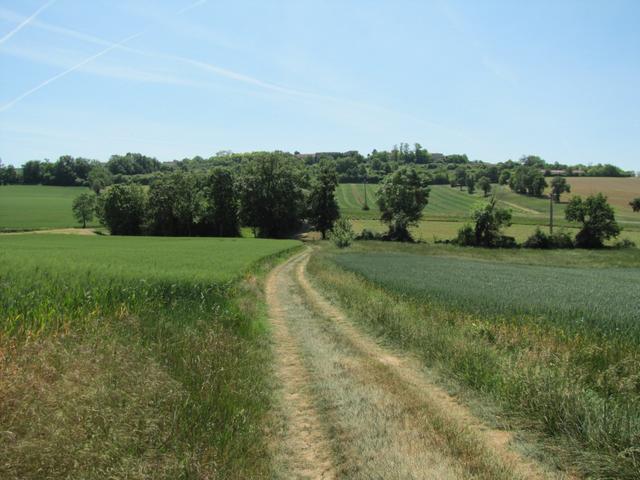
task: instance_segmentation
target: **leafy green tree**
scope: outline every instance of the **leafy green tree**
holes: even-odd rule
[[[205,191],[207,203],[207,208],[206,221],[209,225],[207,229],[207,233],[223,237],[235,237],[240,236],[239,209],[239,202],[236,182],[232,173],[229,169],[221,168],[215,168],[207,178]]]
[[[636,197],[638,198],[634,198],[629,204],[634,212],[639,212],[640,210],[640,197]]]
[[[460,188],[460,191],[466,185],[467,181],[467,170],[463,167],[459,167],[455,169],[454,174],[454,178],[452,186],[456,186]]]
[[[114,185],[100,196],[100,216],[103,223],[110,231],[112,235],[136,235],[140,234],[144,218],[146,198],[144,190],[139,185]]]
[[[339,218],[334,224],[330,233],[330,238],[338,248],[344,248],[349,247],[352,243],[355,237],[350,220],[346,218]]]
[[[474,222],[474,227],[468,225],[462,228],[458,233],[458,237],[456,241],[459,245],[473,246],[494,247],[505,246],[511,242],[507,242],[511,238],[503,236],[502,229],[511,225],[511,211],[496,206],[496,199],[492,198],[486,205],[475,210],[472,214],[472,218]]]
[[[478,180],[477,184],[478,188],[482,190],[485,197],[491,192],[492,187],[490,179],[484,176]]]
[[[381,220],[389,225],[388,235],[391,240],[412,241],[408,228],[413,225],[417,225],[418,221],[422,218],[422,212],[428,202],[429,190],[427,180],[420,175],[414,168],[403,167],[384,178],[379,190],[377,202],[381,212]]]
[[[583,248],[602,248],[605,240],[618,236],[621,230],[615,219],[614,211],[604,195],[599,193],[596,195],[592,195],[583,200],[581,196],[574,196],[567,205],[565,211],[565,216],[568,221],[574,221],[582,223],[582,227],[576,236],[576,246]]]
[[[571,191],[570,186],[567,181],[565,177],[555,176],[551,181],[551,195],[553,199],[556,203],[560,203],[561,194],[566,192],[568,193]]]
[[[482,246],[493,247],[499,245],[502,235],[502,229],[511,225],[511,220],[512,216],[510,211],[496,206],[496,198],[492,198],[488,204],[482,208],[478,209],[473,212],[472,217],[475,223],[475,236],[477,245]]]
[[[72,206],[72,210],[75,218],[82,224],[82,228],[86,228],[86,223],[92,221],[95,215],[96,205],[96,196],[92,193],[82,193],[73,200]]]
[[[500,174],[498,181],[499,185],[506,185],[510,183],[511,173],[511,171],[507,170],[503,170]]]
[[[198,233],[198,225],[205,215],[206,205],[202,187],[194,174],[179,171],[169,175],[162,176],[152,183],[149,189],[146,205],[146,226],[149,233],[153,235],[180,236],[190,236]]]
[[[88,182],[91,189],[98,195],[99,195],[102,190],[113,183],[113,177],[109,170],[101,164],[97,163],[91,167],[91,169],[88,174]]]
[[[526,194],[534,196],[541,196],[547,186],[547,184],[543,174],[538,168],[531,166],[518,166],[509,179],[510,188],[514,191],[521,194]]]
[[[469,194],[471,194],[475,193],[475,185],[476,187],[475,177],[472,175],[467,175],[466,182],[467,190]]]
[[[305,183],[300,167],[290,156],[277,152],[255,154],[250,161],[243,166],[240,184],[240,213],[241,221],[246,225],[251,227],[257,236],[281,238],[286,236],[299,227],[305,209],[303,187]]]
[[[23,182],[26,184],[37,184],[42,183],[43,179],[42,177],[43,173],[41,162],[36,160],[26,162],[23,166]]]
[[[331,230],[335,221],[339,218],[340,214],[338,204],[335,197],[335,190],[338,184],[338,178],[334,162],[330,160],[322,160],[319,165],[319,171],[317,177],[313,183],[309,197],[309,219],[312,226],[322,234],[322,238],[325,239],[327,231]]]
[[[9,165],[4,168],[0,162],[0,185],[5,184],[9,185],[10,184],[15,184],[20,183],[20,177],[17,171],[13,165]]]

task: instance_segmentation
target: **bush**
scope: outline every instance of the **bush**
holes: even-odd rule
[[[367,241],[376,240],[382,240],[382,236],[380,233],[369,230],[365,228],[362,231],[356,238],[358,240],[363,240]]]
[[[537,227],[535,232],[521,245],[525,248],[542,249],[553,249],[574,248],[574,244],[570,235],[564,232],[560,232],[549,235],[544,232],[538,227]]]
[[[626,239],[619,240],[614,243],[614,248],[623,249],[632,248],[636,248],[636,244],[634,241],[624,238]]]
[[[336,246],[340,248],[344,248],[349,247],[354,239],[355,235],[352,228],[351,223],[348,218],[339,218],[335,223],[330,235],[330,239],[333,241]]]
[[[553,248],[562,249],[568,249],[575,248],[575,245],[571,235],[565,232],[558,232],[551,235],[551,240]]]
[[[546,249],[552,248],[551,243],[551,238],[544,232],[538,227],[537,227],[535,231],[523,244],[523,248]]]
[[[494,246],[498,248],[516,248],[519,246],[518,245],[514,237],[505,235],[500,235],[496,240],[493,246]]]
[[[475,232],[472,226],[468,224],[459,229],[458,234],[456,238],[453,243],[462,246],[476,246]]]

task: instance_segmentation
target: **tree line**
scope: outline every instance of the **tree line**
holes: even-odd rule
[[[241,227],[249,227],[256,237],[283,238],[295,232],[305,223],[326,238],[330,232],[347,244],[352,233],[346,220],[336,226],[341,214],[334,194],[339,182],[335,161],[325,159],[318,163],[311,172],[293,159],[270,153],[265,153],[246,163],[237,172],[227,167],[217,167],[205,172],[176,171],[163,174],[147,187],[135,184],[119,184],[111,186],[99,193],[83,193],[74,200],[72,208],[77,219],[85,226],[96,217],[115,235],[214,236],[232,237],[241,235]],[[409,229],[420,221],[429,196],[429,178],[422,172],[407,166],[389,174],[382,182],[377,199],[382,219],[389,227],[386,240],[412,241]]]
[[[467,178],[478,180],[485,177],[492,183],[507,184],[516,191],[530,195],[540,195],[544,188],[544,178],[552,176],[632,176],[634,172],[626,172],[616,166],[608,164],[591,166],[550,163],[536,155],[526,155],[515,161],[492,163],[470,159],[464,154],[448,154],[432,153],[417,142],[412,146],[406,143],[401,143],[388,150],[374,150],[366,156],[357,151],[335,152],[321,152],[309,154],[281,152],[277,151],[271,154],[298,161],[307,167],[312,167],[323,161],[334,161],[339,183],[379,183],[387,175],[405,166],[410,166],[429,174],[432,184],[454,184],[459,187],[460,171],[464,171]],[[161,162],[154,158],[137,153],[128,153],[124,155],[113,155],[104,163],[94,160],[66,155],[53,162],[36,160],[27,161],[21,168],[0,165],[0,184],[40,184],[65,186],[78,185],[102,188],[106,185],[131,182],[148,185],[163,173],[171,171],[204,171],[217,167],[226,167],[236,172],[264,152],[237,153],[222,151],[208,158],[198,156],[169,162]]]

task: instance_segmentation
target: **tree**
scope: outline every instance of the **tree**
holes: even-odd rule
[[[574,221],[582,223],[582,227],[576,236],[576,246],[584,248],[600,248],[604,245],[604,241],[614,237],[618,236],[621,230],[615,219],[614,211],[607,201],[605,196],[600,193],[588,197],[584,200],[579,196],[573,197],[569,202],[565,210],[565,216],[568,221]]]
[[[317,230],[321,232],[322,239],[326,239],[326,233],[333,228],[334,223],[340,216],[339,208],[335,196],[335,190],[338,184],[338,179],[334,161],[322,160],[319,166],[319,171],[317,177],[313,183],[309,199],[309,219],[311,224]]]
[[[506,185],[510,183],[511,173],[509,170],[503,170],[500,174],[498,182],[501,185]]]
[[[482,190],[485,197],[491,192],[492,187],[491,182],[488,178],[483,176],[479,179],[477,183],[478,187]]]
[[[216,236],[227,237],[235,237],[240,236],[239,211],[237,186],[233,175],[230,170],[222,168],[217,168],[212,171],[206,182],[205,194],[207,201],[207,208],[206,221],[209,225],[208,232]]]
[[[526,194],[536,196],[541,196],[547,186],[546,181],[542,173],[538,168],[531,166],[519,166],[512,174],[509,179],[510,188],[514,191],[521,194]]]
[[[96,198],[94,194],[86,192],[81,194],[74,199],[72,205],[72,210],[75,217],[79,223],[82,223],[82,228],[86,228],[86,224],[94,218],[96,207]]]
[[[466,182],[467,190],[469,194],[473,194],[475,191],[475,183],[476,185],[475,179],[473,175],[468,175],[466,179]]]
[[[28,184],[38,184],[43,182],[42,171],[41,162],[36,160],[26,162],[23,166],[23,183]]]
[[[460,188],[461,191],[464,185],[465,187],[467,180],[467,172],[465,168],[463,167],[459,167],[455,169],[454,174],[454,180],[452,186],[456,186]]]
[[[149,233],[153,235],[180,236],[190,236],[198,233],[198,224],[204,219],[206,206],[202,185],[199,185],[198,178],[193,174],[179,171],[169,175],[163,175],[150,185],[146,207],[146,227]]]
[[[406,241],[412,241],[411,235],[408,230],[409,226],[415,225],[422,217],[422,212],[428,202],[429,190],[427,181],[413,168],[404,167],[385,177],[379,189],[377,202],[381,212],[381,220],[389,225],[389,238],[393,240]]]
[[[304,194],[302,188],[304,184],[304,179],[299,165],[290,156],[277,152],[272,153],[261,153],[254,155],[250,161],[243,166],[240,185],[240,217],[244,224],[251,227],[257,236],[281,238],[289,234],[295,229],[299,227],[304,209]]]
[[[338,248],[345,248],[350,246],[355,236],[352,227],[351,222],[346,218],[339,218],[334,224],[331,231],[330,236],[331,239]]]
[[[88,174],[88,181],[90,188],[94,191],[96,195],[99,195],[102,190],[113,183],[113,178],[111,174],[108,169],[101,164],[97,163],[91,167],[91,169]]]
[[[76,180],[77,176],[75,170],[75,159],[68,155],[60,157],[51,167],[51,173],[52,177],[50,180],[51,185],[66,186],[72,186],[77,184]]]
[[[137,185],[115,185],[101,195],[101,201],[100,216],[104,225],[108,227],[112,235],[137,235],[141,233],[141,229],[144,217],[146,197],[143,188]]]
[[[473,227],[468,225],[460,229],[455,243],[460,245],[473,246],[495,247],[504,246],[511,246],[512,240],[510,237],[505,237],[502,233],[502,229],[510,225],[512,216],[510,211],[497,207],[495,196],[484,206],[475,210],[472,214],[472,218],[475,224]]]
[[[640,197],[636,197],[638,198],[634,198],[629,204],[634,212],[639,212],[640,210]]]
[[[13,165],[9,165],[4,168],[0,162],[0,185],[5,184],[9,185],[10,184],[15,184],[20,183],[20,178],[17,171]]]
[[[559,176],[555,176],[551,182],[551,195],[553,199],[558,204],[560,201],[561,194],[567,192],[568,194],[571,190],[566,178]]]

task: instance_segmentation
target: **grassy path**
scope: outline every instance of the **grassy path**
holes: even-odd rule
[[[306,267],[310,252],[306,251],[274,270],[268,280],[266,292],[274,334],[280,392],[279,423],[274,440],[276,471],[279,478],[337,478],[360,479],[370,478],[497,479],[525,479],[554,478],[535,463],[512,450],[510,433],[489,428],[443,390],[432,383],[413,359],[386,349],[355,327],[346,316],[319,293],[307,278]]]

